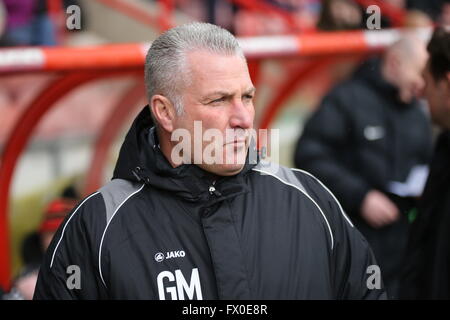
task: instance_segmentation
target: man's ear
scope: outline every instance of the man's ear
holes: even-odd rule
[[[170,100],[166,97],[161,95],[153,95],[150,102],[150,107],[154,117],[160,127],[161,127],[166,131],[170,133],[174,130],[174,123],[173,123],[175,116],[175,110],[173,105]]]

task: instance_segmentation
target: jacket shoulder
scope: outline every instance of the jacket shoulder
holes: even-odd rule
[[[258,172],[262,175],[270,176],[276,179],[280,183],[291,187],[299,192],[299,196],[305,197],[315,205],[322,218],[324,223],[330,234],[332,249],[335,241],[335,233],[340,233],[340,229],[345,228],[353,228],[352,222],[344,212],[339,202],[331,192],[322,182],[306,171],[298,169],[292,169],[276,164],[264,162],[260,162],[252,171]]]
[[[360,102],[368,100],[368,97],[372,97],[378,94],[374,87],[370,85],[365,81],[357,78],[350,78],[334,86],[324,97],[321,104],[333,102],[338,107],[350,111],[354,109],[355,104],[360,103],[357,107],[366,107],[366,104]]]
[[[69,249],[69,244],[74,245],[80,241],[80,234],[84,234],[87,241],[94,247],[98,247],[102,236],[109,222],[120,207],[130,196],[140,190],[141,185],[134,184],[125,180],[115,179],[85,198],[76,206],[72,210],[67,216],[55,235],[53,243],[49,249],[54,251],[50,266],[53,264],[53,260],[60,250]]]
[[[145,184],[130,181],[122,179],[114,179],[98,190],[98,191],[102,196],[104,203],[106,215],[105,216],[106,222],[107,224],[124,203],[135,194],[142,190]]]
[[[340,203],[333,194],[320,180],[310,173],[304,170],[293,168],[288,168],[282,165],[261,161],[252,170],[258,172],[262,175],[274,176],[280,182],[293,187],[304,193],[317,199],[325,200],[333,202],[340,208]]]

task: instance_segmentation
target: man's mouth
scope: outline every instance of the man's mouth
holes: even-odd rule
[[[233,138],[228,141],[225,142],[225,146],[227,144],[235,144],[246,143],[247,141],[247,137],[245,136],[241,136],[239,137],[235,137],[233,140]]]
[[[225,146],[229,145],[237,147],[242,147],[246,145],[246,140],[245,138],[243,139],[237,139],[232,141],[225,144]]]

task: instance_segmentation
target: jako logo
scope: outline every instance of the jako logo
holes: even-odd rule
[[[160,252],[156,253],[154,259],[155,257],[155,261],[160,262],[164,260],[165,259],[170,259],[174,258],[185,257],[185,252],[182,250],[178,251],[172,251],[166,252],[166,253],[165,257],[164,254]]]
[[[156,262],[160,262],[164,260],[164,254],[160,252],[159,252],[155,254],[154,258]]]
[[[193,300],[195,295],[197,300],[202,300],[202,294],[200,282],[198,269],[193,267],[189,284],[187,282],[182,273],[179,269],[175,270],[175,274],[169,271],[163,271],[158,274],[157,278],[157,282],[159,297],[160,300],[166,300],[166,293],[170,294],[169,295],[169,299],[174,300],[185,300],[185,292],[188,299]]]
[[[185,253],[182,249],[181,251],[171,251],[166,253],[166,255],[165,259],[168,259],[180,257],[185,257]]]

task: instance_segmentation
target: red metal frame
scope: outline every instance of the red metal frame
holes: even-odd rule
[[[301,84],[309,79],[312,74],[322,72],[327,67],[334,63],[340,62],[343,60],[354,59],[358,61],[362,61],[367,58],[368,54],[364,54],[360,55],[350,56],[327,57],[314,60],[302,65],[296,70],[290,73],[290,74],[278,91],[278,93],[267,106],[264,111],[264,115],[259,123],[259,129],[267,129],[275,119],[278,113],[282,108],[285,102]]]
[[[84,191],[84,195],[88,195],[96,190],[101,186],[102,180],[102,175],[110,147],[114,140],[120,132],[119,128],[122,128],[123,123],[128,120],[128,115],[133,111],[132,107],[136,105],[139,100],[144,96],[145,92],[144,84],[140,79],[136,79],[136,83],[122,95],[122,97],[116,105],[111,111],[109,116],[104,123],[99,136],[94,147],[94,153],[92,157],[92,161],[86,177],[86,181]]]
[[[8,216],[10,183],[18,159],[26,145],[34,129],[41,119],[59,99],[81,85],[93,80],[101,78],[121,75],[131,73],[136,73],[135,69],[129,70],[125,69],[120,71],[116,70],[112,71],[98,72],[80,72],[67,74],[55,80],[37,96],[23,113],[15,125],[5,145],[2,155],[2,161],[0,164],[0,257],[10,257],[9,221]],[[10,289],[11,273],[9,261],[0,261],[0,285],[5,289]]]
[[[264,115],[260,122],[259,129],[267,129],[276,116],[279,111],[283,105],[287,98],[289,98],[294,90],[303,82],[307,80],[313,73],[318,72],[331,64],[335,59],[329,57],[321,58],[300,66],[298,69],[291,73],[289,77],[284,81],[284,83],[278,91],[278,93],[272,100],[268,105],[264,111]]]
[[[80,47],[42,47],[8,48],[0,49],[0,73],[13,72],[46,71],[68,71],[91,70],[96,69],[101,70],[125,67],[142,67],[149,44],[137,43],[129,44],[116,44]],[[250,59],[259,59],[286,56],[299,57],[327,55],[362,53],[376,50],[380,50],[396,41],[401,35],[401,30],[395,29],[385,30],[325,32],[310,34],[301,34],[276,36],[243,37],[238,39],[246,57]],[[431,28],[416,29],[416,34],[420,37],[425,38],[431,35]]]
[[[293,15],[286,11],[271,4],[264,1],[244,0],[228,0],[245,9],[253,11],[261,12],[267,14],[273,14],[278,16],[282,18],[290,27],[292,32],[298,32],[300,28],[299,27]]]

